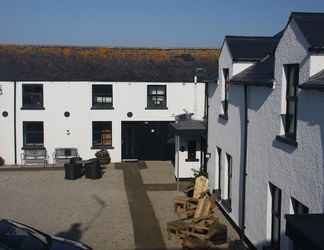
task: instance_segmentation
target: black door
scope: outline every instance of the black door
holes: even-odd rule
[[[142,122],[122,122],[122,158],[125,159],[153,160],[172,160],[173,153],[174,149],[174,145],[167,142],[170,137],[170,128],[169,126],[170,122],[144,121]]]

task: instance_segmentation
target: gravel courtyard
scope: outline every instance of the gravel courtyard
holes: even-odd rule
[[[89,245],[94,249],[98,250],[119,249],[117,250],[140,249],[180,249],[178,243],[168,239],[166,232],[166,222],[176,218],[173,209],[173,199],[177,194],[175,180],[172,172],[174,168],[167,162],[148,162],[140,164],[130,163],[111,164],[105,171],[103,178],[96,180],[89,180],[84,178],[74,181],[64,180],[64,170],[46,171],[0,171],[0,218],[10,218],[35,227],[47,233],[81,241]]]

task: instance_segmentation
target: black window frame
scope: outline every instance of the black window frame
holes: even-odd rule
[[[92,105],[91,109],[113,109],[113,85],[111,84],[92,84]],[[98,103],[97,98],[111,98],[111,102],[109,103],[99,102]]]
[[[215,148],[217,149],[218,161],[218,167],[217,165],[218,169],[218,189],[221,190],[221,178],[222,162],[222,149],[219,147]]]
[[[271,183],[269,183],[270,190],[271,194],[271,239],[270,246],[271,244],[271,249],[276,250],[280,250],[281,233],[281,229],[282,203],[282,192],[280,188]],[[274,227],[275,223],[278,223],[277,228],[277,232],[275,232]],[[277,240],[274,240],[276,236]]]
[[[233,159],[231,155],[227,153],[226,152],[227,169],[227,199],[230,200],[232,199],[232,169]]]
[[[39,110],[44,109],[44,85],[42,84],[22,84],[22,108],[20,109],[24,109]]]
[[[219,115],[222,119],[227,120],[228,118],[228,112],[229,94],[229,68],[223,68],[222,70],[223,74],[224,84],[224,99],[220,102],[222,102],[222,111],[223,113]]]
[[[44,147],[44,122],[42,121],[23,121],[23,146],[24,148],[35,147]],[[31,141],[30,136],[39,137],[37,140],[39,140],[39,142],[29,142]],[[37,131],[36,130],[32,131],[32,127],[36,128],[38,124],[41,128],[41,130]],[[34,140],[35,140],[35,138],[31,139]]]
[[[198,159],[197,158],[197,141],[195,140],[188,140],[187,145],[187,159],[184,161],[189,162],[196,162],[200,160]]]
[[[147,105],[146,109],[167,109],[167,86],[165,85],[147,85]],[[164,98],[164,102],[161,104],[154,104],[153,98],[157,98],[158,97],[162,97]],[[151,91],[152,93],[151,89],[155,89],[157,91],[162,88],[164,92],[164,94],[152,94]]]
[[[284,118],[284,125],[285,137],[290,138],[288,139],[296,140],[297,128],[297,107],[298,97],[297,92],[299,81],[299,64],[287,64],[283,67],[285,67],[286,83],[286,96],[285,94],[286,102],[286,112]],[[290,74],[294,73],[293,79],[291,79],[292,75]],[[291,108],[293,108],[293,112],[291,112]]]
[[[112,121],[92,121],[92,149],[93,149],[112,148],[113,133],[112,132]],[[103,134],[109,134],[109,133],[105,133],[101,132],[104,130],[110,130],[110,142],[106,144],[102,143],[103,137],[102,139]],[[96,130],[100,130],[101,131],[96,131]]]

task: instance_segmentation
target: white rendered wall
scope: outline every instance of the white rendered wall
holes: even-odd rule
[[[109,150],[113,162],[117,162],[121,160],[121,121],[174,121],[174,116],[185,111],[192,112],[196,111],[195,116],[196,119],[202,119],[204,112],[204,107],[205,83],[173,83],[109,82],[31,82],[33,83],[43,84],[44,102],[45,110],[21,110],[22,104],[22,84],[30,82],[17,82],[17,151],[18,163],[21,163],[20,156],[22,152],[23,140],[23,121],[44,121],[44,144],[50,157],[50,162],[52,162],[52,156],[56,147],[77,147],[81,157],[86,158],[93,157],[96,150],[91,150],[92,142],[92,121],[112,121],[112,145],[114,149]],[[91,110],[92,102],[92,84],[113,84],[113,110]],[[146,110],[147,103],[147,84],[167,85],[167,110]],[[12,146],[6,147],[13,140],[13,136],[7,135],[5,131],[1,129],[0,134],[1,138],[6,138],[1,143],[1,147],[11,148],[6,153],[7,163],[12,163],[13,155]],[[65,110],[71,113],[69,118],[64,117]],[[132,112],[134,117],[130,118],[126,116],[127,112]],[[13,95],[5,96],[6,100],[13,100]],[[67,130],[71,131],[68,136]],[[0,110],[3,107],[1,102]],[[13,110],[13,103],[10,109]],[[4,99],[4,94],[0,99]],[[10,126],[13,127],[13,121]],[[196,103],[194,100],[196,95]]]
[[[15,159],[14,158],[14,125],[13,127],[14,121],[14,84],[11,82],[0,82],[0,87],[2,90],[2,95],[0,95],[0,156],[4,158],[6,164],[13,164]],[[3,117],[2,113],[5,111],[9,112],[7,117]]]
[[[311,55],[310,58],[310,77],[323,70],[324,68],[324,54],[317,54],[315,55]]]
[[[175,147],[180,146],[178,148],[179,150],[182,146],[185,150],[183,151],[177,150],[176,154],[177,154],[176,158],[175,177],[178,178],[182,179],[189,178],[194,178],[194,171],[199,171],[201,162],[200,137],[191,137],[180,136],[179,139],[179,144]],[[188,146],[188,142],[191,140],[196,140],[196,159],[199,161],[185,161],[188,157],[188,152],[187,150]]]
[[[248,96],[249,109],[248,114],[249,119],[248,134],[247,174],[246,205],[246,235],[260,250],[269,238],[271,231],[269,212],[269,181],[282,190],[281,228],[281,249],[289,249],[289,241],[285,234],[285,227],[286,223],[284,215],[291,212],[290,199],[293,197],[308,207],[311,213],[322,213],[324,205],[324,162],[323,158],[324,132],[324,117],[321,112],[324,104],[324,96],[322,92],[298,90],[297,137],[298,147],[294,147],[275,139],[282,131],[280,114],[284,111],[283,99],[286,88],[283,72],[283,64],[300,63],[300,71],[299,78],[301,83],[307,80],[310,74],[310,63],[307,43],[296,25],[293,21],[288,26],[283,35],[275,53],[275,88],[249,87]]]
[[[222,198],[227,198],[226,177],[225,167],[226,153],[230,154],[232,157],[232,210],[229,214],[236,224],[239,224],[240,212],[239,206],[241,193],[240,195],[242,160],[242,148],[241,146],[243,135],[241,124],[243,117],[244,92],[242,86],[230,85],[229,92],[228,121],[226,121],[218,117],[222,113],[221,102],[223,96],[224,82],[222,68],[229,68],[229,73],[230,79],[233,75],[234,72],[236,74],[253,64],[249,63],[233,63],[231,55],[226,42],[225,42],[220,55],[219,62],[219,77],[218,84],[209,84],[208,87],[209,109],[208,130],[208,152],[211,153],[211,157],[208,161],[207,169],[210,182],[210,190],[217,189],[218,187],[218,178],[217,161],[216,157],[217,153],[216,148],[219,147],[222,151],[221,162],[222,168],[220,173],[221,177],[221,193]]]

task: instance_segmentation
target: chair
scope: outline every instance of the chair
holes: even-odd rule
[[[195,208],[198,202],[198,200],[202,195],[208,191],[208,179],[204,176],[198,176],[195,181],[195,185],[186,190],[186,192],[188,192],[193,189],[194,192],[192,197],[180,196],[176,197],[175,200],[174,208],[176,213],[179,214],[186,213],[186,211],[191,210]]]

